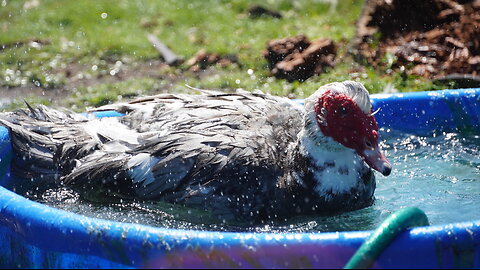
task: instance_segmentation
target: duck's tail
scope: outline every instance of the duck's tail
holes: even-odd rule
[[[34,109],[27,104],[29,110],[18,110],[14,112],[0,114],[0,125],[8,128],[12,149],[11,171],[16,180],[15,189],[25,190],[29,188],[42,189],[49,188],[59,185],[61,176],[75,167],[78,157],[86,154],[94,150],[96,146],[95,142],[88,138],[76,127],[74,123],[79,121],[73,113],[72,114],[51,109],[41,105]],[[75,138],[78,144],[69,144],[61,138]],[[72,156],[75,152],[75,158]]]

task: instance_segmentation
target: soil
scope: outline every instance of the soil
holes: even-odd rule
[[[68,106],[69,99],[79,87],[86,87],[109,83],[115,83],[125,81],[134,78],[155,78],[159,80],[165,80],[171,83],[165,85],[163,89],[158,89],[158,92],[168,91],[170,85],[179,80],[184,79],[186,69],[195,73],[190,75],[201,77],[210,74],[207,68],[213,65],[223,68],[232,65],[236,65],[241,68],[241,65],[236,55],[222,55],[201,50],[186,62],[186,68],[177,68],[181,72],[161,72],[172,67],[160,59],[152,59],[145,61],[137,61],[133,63],[128,63],[117,66],[118,59],[111,59],[107,60],[107,66],[93,74],[90,72],[92,67],[87,65],[75,63],[69,63],[67,67],[62,69],[57,69],[51,72],[65,78],[64,84],[48,87],[36,86],[32,83],[18,86],[0,86],[0,109],[6,106],[21,97],[36,97],[48,100],[52,105],[60,107],[64,106]],[[37,39],[31,40],[17,42],[10,44],[0,45],[0,50],[7,49],[12,46],[22,46],[31,42],[41,42],[48,45],[47,41],[41,41]],[[112,75],[111,70],[116,70]]]
[[[480,71],[480,0],[367,0],[362,14],[357,23],[357,33],[353,45],[353,52],[362,63],[366,62],[375,67],[405,70],[407,74],[417,75],[432,79],[440,79],[448,77],[464,77],[478,78]]]
[[[65,74],[66,80],[64,86],[58,86],[52,89],[47,89],[30,84],[24,86],[8,87],[0,87],[0,108],[14,101],[19,97],[25,97],[34,96],[46,99],[56,106],[66,106],[67,99],[75,92],[77,88],[124,81],[133,78],[149,77],[174,81],[179,78],[164,78],[165,75],[159,75],[161,70],[169,67],[162,60],[151,60],[143,62],[138,62],[133,65],[123,65],[119,71],[113,75],[106,73],[107,75],[100,73],[94,76],[88,76],[87,70],[92,68],[89,66],[73,63],[69,64],[67,68],[63,70],[59,69],[56,72]]]
[[[215,65],[224,68],[229,66],[235,64],[241,67],[240,63],[237,56],[233,54],[221,55],[217,53],[209,52],[203,49],[201,49],[191,58],[185,63],[190,71],[196,72],[207,69],[209,66],[213,66]]]
[[[263,54],[269,64],[269,67],[273,76],[291,81],[304,81],[312,76],[326,71],[327,68],[334,67],[337,49],[336,43],[329,39],[318,39],[312,42],[305,35],[300,35],[295,37],[291,37],[269,41],[267,47]]]

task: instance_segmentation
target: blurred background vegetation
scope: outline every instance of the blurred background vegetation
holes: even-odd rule
[[[260,90],[264,92],[298,98],[306,97],[320,86],[328,82],[351,79],[364,83],[371,93],[415,91],[445,88],[441,85],[435,85],[425,78],[403,75],[387,69],[376,69],[358,64],[348,52],[349,45],[355,34],[355,23],[361,13],[363,0],[308,0],[296,1],[278,0],[258,1],[236,0],[231,1],[215,0],[194,1],[188,0],[115,0],[82,0],[68,1],[46,0],[0,0],[0,109],[10,110],[23,105],[23,101],[69,107],[77,111],[140,95],[145,95],[163,92],[191,92],[184,84],[199,88],[230,90],[241,88],[249,91]],[[291,82],[269,76],[268,65],[262,54],[269,40],[299,35],[303,34],[312,40],[319,38],[332,38],[339,46],[336,67],[302,82]],[[147,34],[154,34],[177,55],[186,60],[192,57],[201,49],[220,54],[234,54],[240,63],[225,67],[213,66],[201,71],[192,71],[185,63],[174,67],[166,65],[147,38]],[[248,8],[255,2],[283,14],[281,18],[266,16],[252,18],[248,14]]]

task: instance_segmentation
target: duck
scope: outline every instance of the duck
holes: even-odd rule
[[[41,105],[0,114],[0,124],[8,129],[13,151],[11,170],[16,178],[35,183],[37,188],[58,187],[69,187],[88,199],[113,198],[124,200],[161,201],[205,210],[223,222],[234,220],[255,223],[271,220],[286,220],[297,216],[330,215],[364,208],[373,204],[376,182],[374,170],[387,177],[393,168],[379,147],[379,133],[368,92],[362,83],[351,81],[327,83],[305,99],[303,106],[292,99],[257,92],[239,91],[232,93],[204,90],[199,94],[178,94],[166,93],[138,98],[132,101],[98,107],[89,112],[113,111],[124,115],[120,117],[95,117],[92,113],[80,114],[64,109],[56,109]]]

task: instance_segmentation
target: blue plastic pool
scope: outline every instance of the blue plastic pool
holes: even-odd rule
[[[326,233],[249,233],[214,232],[165,229],[141,225],[122,223],[86,217],[46,206],[29,200],[0,186],[0,268],[95,268],[170,267],[192,267],[291,268],[295,267],[308,268],[341,268],[371,233],[371,231],[361,231]],[[379,95],[372,95],[374,109],[381,108],[376,117],[380,126],[417,134],[429,134],[434,131],[461,132],[480,134],[480,89],[457,90]],[[380,256],[373,265],[378,268],[480,268],[480,220],[474,221],[416,228],[402,233]],[[2,128],[0,132],[0,185],[8,187],[12,180],[9,173],[10,144],[7,130]]]

